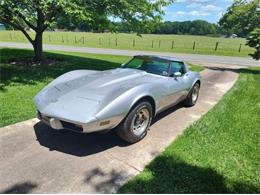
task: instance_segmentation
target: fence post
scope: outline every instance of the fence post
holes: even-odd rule
[[[109,37],[109,47],[111,43],[111,39]]]
[[[48,39],[49,37],[49,42],[51,42],[51,36],[49,34]]]
[[[152,49],[154,46],[154,41],[152,39]]]
[[[172,44],[171,49],[173,49],[174,45],[174,40],[172,40]]]
[[[217,51],[219,43],[220,42],[216,42],[215,49],[215,51]]]
[[[84,36],[79,38],[79,39],[78,41],[76,35],[75,37],[75,43],[77,44],[81,42],[84,44]]]
[[[159,49],[161,45],[161,40],[159,40]]]
[[[82,40],[83,40],[82,43],[84,44],[85,43],[85,39],[83,35]]]
[[[238,52],[241,52],[242,43],[241,45],[241,42],[239,48]]]
[[[62,43],[64,43],[64,38],[62,34]]]
[[[12,34],[10,32],[9,37],[10,35],[10,40],[12,40]]]
[[[77,43],[76,36],[74,36],[74,41],[76,45]]]
[[[99,38],[99,45],[101,45],[101,38]]]
[[[115,40],[115,44],[117,47],[118,44],[117,37]]]
[[[133,47],[135,47],[135,39],[133,39]]]
[[[194,40],[193,46],[193,50],[195,50],[196,44],[196,42]]]

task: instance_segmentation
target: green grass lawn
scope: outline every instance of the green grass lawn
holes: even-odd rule
[[[235,85],[216,106],[198,121],[184,131],[184,133],[161,154],[157,157],[136,177],[119,189],[119,193],[260,193],[260,92],[260,68],[256,69],[242,69],[240,75],[239,79]]]
[[[55,78],[66,72],[77,69],[83,69],[104,70],[119,67],[122,63],[127,61],[131,57],[123,56],[103,55],[80,53],[52,52],[45,53],[46,57],[54,60],[51,64],[45,65],[37,65],[29,63],[25,63],[25,59],[32,58],[33,52],[29,50],[9,49],[0,49],[0,57],[1,55],[0,68],[1,72],[0,79],[0,127],[35,117],[35,108],[33,104],[32,99],[45,85]],[[204,68],[198,66],[190,65],[191,70],[201,71]]]
[[[123,56],[102,55],[58,52],[49,53],[45,53],[46,57],[58,60],[52,64],[44,65],[37,65],[26,63],[20,65],[19,61],[32,56],[33,52],[29,50],[3,49],[0,50],[1,58],[0,66],[1,70],[0,95],[0,127],[35,117],[35,108],[31,99],[49,82],[60,75],[71,70],[80,69],[89,69],[102,70],[114,68],[120,66],[121,63],[129,59],[129,57]],[[9,63],[13,61],[17,62],[19,63]]]
[[[195,65],[191,63],[188,63],[189,70],[199,72],[203,71],[205,68],[203,66]]]
[[[95,33],[73,32],[50,32],[46,31],[43,36],[44,42],[46,44],[50,44],[67,45],[87,47],[114,48],[122,49],[139,50],[149,50],[154,51],[175,52],[186,53],[205,54],[218,55],[237,56],[241,56],[246,57],[250,53],[252,53],[253,49],[245,45],[246,40],[242,38],[234,39],[222,38],[218,38],[202,36],[180,35],[160,35],[146,34],[141,37],[135,34],[117,33],[119,34],[103,33]],[[0,31],[0,41],[17,42],[28,42],[24,35],[18,31]],[[217,51],[215,51],[216,42],[220,42],[218,46]],[[195,41],[195,47],[193,51],[193,45]],[[239,53],[240,43],[241,45],[241,50]],[[32,35],[34,33],[29,33]]]

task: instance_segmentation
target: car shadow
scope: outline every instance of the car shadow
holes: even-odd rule
[[[162,112],[161,112],[158,114],[156,116],[152,121],[151,125],[155,124],[156,123],[163,118],[179,109],[184,107],[184,104],[181,102],[167,109]]]
[[[42,146],[49,148],[50,151],[54,151],[53,150],[73,155],[81,157],[93,154],[104,151],[107,149],[117,146],[123,147],[129,145],[123,141],[117,136],[115,131],[110,131],[106,133],[89,133],[91,134],[78,133],[67,130],[55,130],[46,125],[42,122],[38,122],[38,123],[34,125],[34,128],[37,140]]]
[[[67,130],[55,130],[46,125],[42,122],[39,122],[34,125],[34,129],[36,138],[40,145],[49,148],[50,151],[57,151],[76,156],[81,157],[90,155],[101,152],[106,150],[117,146],[122,147],[126,147],[130,145],[119,138],[114,129],[106,133],[99,132],[86,134],[82,133],[78,133]],[[172,107],[162,112],[156,116],[152,122],[152,126],[154,124],[164,117],[182,107],[182,103],[177,105]]]
[[[34,189],[38,187],[38,184],[34,183],[35,182],[25,181],[27,182],[18,183],[13,185],[2,191],[0,191],[1,194],[26,194],[31,193]]]

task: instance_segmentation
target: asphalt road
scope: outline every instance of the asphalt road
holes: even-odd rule
[[[55,45],[48,45],[44,44],[44,50],[61,51],[73,52],[90,53],[101,54],[124,55],[128,56],[139,55],[156,55],[171,56],[193,63],[198,63],[203,65],[210,64],[225,64],[245,66],[260,66],[260,61],[257,61],[250,58],[244,57],[238,57],[220,56],[206,55],[190,54],[186,54],[167,52],[140,51],[136,50],[129,50],[111,49],[99,48],[77,47],[73,46]],[[32,48],[31,44],[25,43],[4,42],[0,42],[0,47],[20,48],[23,49],[28,48],[32,49]]]
[[[155,118],[148,134],[142,141],[132,145],[128,145],[119,139],[114,132],[103,134],[79,134],[64,130],[60,131],[53,130],[43,124],[36,119],[33,119],[5,127],[0,128],[0,193],[109,193],[113,193],[126,181],[140,172],[144,167],[148,163],[159,153],[163,151],[186,127],[199,118],[215,105],[221,98],[234,84],[238,76],[237,69],[233,68],[228,68],[208,67],[210,68],[202,72],[202,85],[199,99],[195,107],[189,108],[184,108],[180,104],[162,113]]]

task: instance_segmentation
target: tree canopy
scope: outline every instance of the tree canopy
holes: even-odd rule
[[[255,52],[252,54],[250,54],[254,59],[259,60],[260,58],[260,28],[256,28],[255,30],[251,32],[249,37],[247,38],[247,42],[246,44],[251,47],[255,48]]]
[[[127,25],[132,27],[137,32],[143,29],[153,29],[160,20],[163,13],[163,7],[168,5],[174,1],[172,0],[119,0],[121,1],[115,0],[0,0],[0,22],[3,23],[23,32],[27,39],[30,41],[34,48],[36,60],[40,60],[43,58],[42,51],[42,36],[44,31],[48,28],[52,28],[55,23],[63,16],[71,18],[76,21],[82,21],[82,24],[98,30],[105,27],[113,28],[113,26],[108,25],[110,20],[119,19],[126,23]],[[25,29],[31,28],[35,33],[35,38],[31,37]]]
[[[235,0],[233,4],[227,9],[227,11],[220,20],[219,23],[222,28],[228,33],[235,33],[240,36],[243,37],[247,37],[247,45],[256,49],[256,51],[252,54],[250,54],[252,57],[258,60],[260,57],[260,50],[259,46],[260,40],[260,29],[259,31],[260,25],[260,0]]]
[[[256,28],[260,26],[260,0],[235,0],[233,4],[227,9],[227,11],[220,20],[219,22],[220,26],[224,28],[228,33],[235,33],[240,36],[243,37],[247,37],[249,34],[251,32]]]

